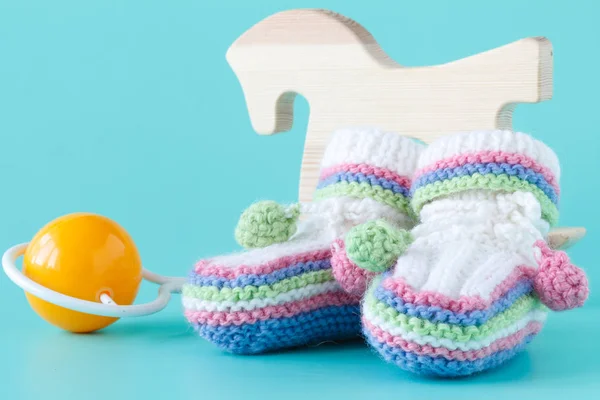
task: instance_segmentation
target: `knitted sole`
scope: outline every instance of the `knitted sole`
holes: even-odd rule
[[[311,250],[299,243],[278,244],[277,251],[269,252],[268,248],[247,252],[243,258],[237,255],[199,262],[182,289],[182,301],[187,319],[200,336],[226,351],[239,354],[255,354],[316,343],[326,340],[341,340],[360,337],[360,313],[359,298],[345,292],[334,279],[330,263],[331,253],[328,243],[313,245]]]
[[[395,364],[401,368],[410,372],[428,376],[453,377],[457,377],[470,375],[495,368],[505,363],[517,355],[531,341],[533,335],[528,336],[512,348],[496,352],[486,357],[479,358],[473,361],[469,361],[449,360],[443,357],[433,357],[420,355],[390,346],[377,340],[368,330],[365,330],[365,335],[369,344],[380,354],[385,361]]]
[[[439,295],[413,292],[401,279],[392,277],[387,273],[375,280],[366,294],[362,307],[363,334],[370,345],[387,361],[414,373],[447,377],[465,376],[494,368],[508,361],[521,351],[542,328],[547,310],[533,294],[533,284],[526,274],[511,276],[509,280],[501,283],[493,298],[487,301],[477,298],[446,299]]]
[[[341,306],[323,307],[313,311],[297,314],[292,317],[284,318],[272,318],[258,322],[224,326],[204,323],[193,323],[194,328],[200,336],[210,341],[223,350],[238,354],[257,354],[316,343],[326,340],[341,340],[360,337],[359,305]]]

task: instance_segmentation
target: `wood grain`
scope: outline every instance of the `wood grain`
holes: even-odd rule
[[[374,126],[418,139],[428,143],[443,135],[459,131],[493,129],[512,129],[512,113],[518,103],[539,103],[552,97],[552,44],[544,37],[525,38],[498,48],[440,65],[417,67],[403,67],[388,56],[368,31],[355,21],[328,10],[300,9],[277,13],[256,24],[237,39],[228,50],[227,59],[242,87],[253,128],[260,135],[269,135],[290,130],[293,122],[293,102],[297,94],[303,95],[310,104],[310,114],[301,169],[299,193],[300,201],[310,202],[317,182],[320,161],[330,135],[335,129],[352,126]],[[580,230],[562,230],[555,243],[571,244],[580,238]]]

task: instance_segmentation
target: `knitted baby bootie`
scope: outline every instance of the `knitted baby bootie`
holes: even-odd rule
[[[400,135],[371,129],[348,129],[334,132],[323,157],[320,180],[312,203],[283,206],[273,202],[259,202],[243,213],[235,233],[236,238],[248,251],[201,260],[195,266],[182,290],[182,299],[186,318],[200,335],[224,350],[240,354],[254,354],[326,341],[360,337],[360,297],[343,288],[366,287],[367,276],[362,270],[347,260],[335,244],[351,227],[375,219],[385,219],[391,226],[409,228],[415,224],[409,201],[409,177],[414,171],[422,145]],[[343,259],[343,265],[334,261]]]
[[[421,155],[411,188],[413,209],[420,216],[420,223],[410,233],[409,243],[391,269],[372,281],[362,306],[363,331],[369,343],[386,360],[414,373],[441,376],[464,376],[497,367],[515,356],[542,329],[548,309],[561,310],[581,306],[588,295],[588,283],[583,271],[571,264],[564,253],[550,250],[546,244],[547,234],[558,218],[559,179],[560,171],[557,157],[549,147],[527,135],[508,131],[488,131],[450,135],[433,143]],[[387,257],[372,257],[384,265]],[[398,245],[389,248],[398,252]]]
[[[368,284],[377,272],[359,268],[350,258],[346,248],[345,235],[352,228],[366,222],[382,219],[390,226],[406,229],[412,228],[416,220],[410,204],[410,188],[417,161],[425,146],[411,139],[397,135],[370,129],[366,134],[341,134],[334,138],[324,156],[320,178],[315,195],[316,203],[334,204],[336,209],[345,204],[343,208],[344,212],[335,211],[326,216],[327,224],[334,233],[335,238],[331,246],[331,261],[332,274],[343,290],[361,299]]]

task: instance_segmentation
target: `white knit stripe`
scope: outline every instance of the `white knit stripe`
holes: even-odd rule
[[[402,279],[416,291],[433,291],[455,299],[463,296],[479,296],[487,300],[498,285],[504,281],[519,266],[537,268],[537,263],[534,257],[534,242],[542,238],[541,212],[534,196],[528,193],[503,194],[477,191],[454,194],[451,198],[436,200],[424,208],[421,214],[421,223],[412,230],[414,241],[404,254],[397,260],[394,270],[393,277]]]
[[[460,292],[464,296],[473,297],[478,296],[485,299],[489,299],[496,288],[510,276],[514,271],[516,266],[538,267],[533,263],[527,263],[525,257],[518,254],[503,251],[499,251],[488,255],[486,260],[482,261],[474,270],[471,276],[464,278]],[[485,252],[481,250],[479,254],[484,254],[481,258],[485,258]],[[490,254],[494,251],[490,249]]]
[[[479,265],[486,262],[486,254],[477,250],[480,245],[471,241],[462,243],[457,242],[455,247],[456,251],[452,253],[445,259],[439,258],[436,263],[429,263],[430,271],[424,283],[419,290],[428,292],[435,291],[444,294],[451,294],[455,296],[460,293],[466,280],[472,275]]]
[[[417,170],[431,165],[437,161],[468,153],[492,150],[523,154],[535,160],[552,171],[558,181],[560,177],[560,168],[558,159],[554,151],[542,142],[524,133],[505,130],[492,130],[488,131],[476,131],[456,133],[443,136],[432,143],[428,147],[421,155],[418,161]]]
[[[540,310],[534,310],[527,314],[522,318],[506,328],[497,331],[493,334],[482,339],[465,342],[459,342],[444,338],[439,338],[427,335],[420,335],[414,332],[408,332],[401,327],[393,325],[376,315],[367,307],[362,309],[364,318],[374,325],[394,336],[422,345],[430,345],[434,347],[443,347],[452,350],[460,350],[465,351],[474,350],[478,350],[488,346],[497,340],[507,337],[521,330],[531,322],[539,322],[543,323],[546,320],[547,312]]]
[[[519,191],[512,193],[507,193],[480,189],[458,193],[437,199],[425,205],[420,212],[420,218],[422,222],[435,222],[435,227],[419,225],[415,230],[425,235],[426,230],[432,228],[438,231],[452,226],[458,221],[463,221],[467,218],[474,220],[481,220],[480,214],[484,214],[496,217],[514,215],[516,211],[522,215],[526,226],[535,223],[533,233],[547,235],[550,228],[548,222],[542,219],[541,205],[532,193]]]
[[[182,296],[182,302],[183,306],[186,310],[197,311],[217,311],[224,312],[247,311],[286,303],[305,299],[326,293],[332,292],[341,291],[339,284],[335,281],[324,282],[324,283],[308,285],[302,288],[294,289],[271,298],[258,299],[254,299],[247,301],[209,301],[187,296]]]
[[[352,227],[377,219],[384,219],[390,223],[404,229],[411,229],[414,225],[414,220],[406,214],[390,206],[369,198],[343,197],[328,198],[311,203],[302,204],[301,212],[308,215],[311,220],[314,229],[328,231],[336,238],[344,236]]]
[[[274,244],[264,248],[248,250],[209,258],[210,264],[234,269],[242,265],[253,266],[264,264],[282,257],[288,257],[298,254],[321,250],[327,250],[334,239],[341,236],[354,226],[376,219],[382,218],[399,227],[407,229],[411,228],[414,223],[408,216],[389,206],[371,199],[358,199],[347,197],[338,197],[302,205],[302,212],[307,216],[306,220],[298,223],[297,233],[286,242]]]
[[[412,139],[393,132],[386,132],[373,127],[342,128],[333,132],[329,143],[325,150],[321,165],[322,169],[342,164],[360,164],[364,163],[373,166],[387,169],[393,171],[402,176],[412,176],[415,170],[416,163],[424,145]]]
[[[256,249],[209,258],[210,264],[235,269],[243,265],[248,266],[252,266],[261,265],[275,260],[282,257],[289,257],[298,254],[328,249],[334,237],[321,231],[299,229],[302,233],[286,242],[275,244],[264,248]],[[311,235],[319,233],[319,237],[311,237]]]
[[[346,220],[357,224],[366,222],[376,218],[384,218],[394,220],[403,220],[407,216],[395,208],[370,198],[338,197],[333,197],[310,203],[303,203],[301,206],[301,213],[324,215],[327,216],[339,216]]]

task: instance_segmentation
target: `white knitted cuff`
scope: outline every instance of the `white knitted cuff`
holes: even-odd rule
[[[391,171],[397,175],[411,177],[415,170],[419,156],[426,146],[412,139],[393,132],[385,132],[376,128],[365,128],[349,128],[336,130],[332,135],[324,154],[321,166],[323,170],[346,164],[357,165],[363,164]]]
[[[430,144],[420,157],[417,163],[417,170],[430,167],[436,162],[460,156],[465,157],[475,153],[492,152],[501,152],[524,156],[543,166],[551,171],[557,181],[560,179],[560,168],[559,161],[554,151],[542,142],[524,133],[505,130],[492,130],[488,131],[475,131],[453,134],[442,137]]]
[[[411,188],[412,204],[417,213],[427,203],[441,197],[460,192],[472,190],[488,190],[508,192],[524,191],[533,193],[541,205],[543,217],[553,226],[558,220],[558,211],[560,166],[556,154],[545,144],[523,133],[497,130],[495,131],[475,131],[449,135],[434,142],[421,154]]]
[[[359,201],[366,199],[371,199],[390,207],[400,213],[412,216],[412,210],[410,206],[410,193],[411,179],[414,172],[418,158],[424,148],[424,145],[395,133],[381,131],[374,128],[355,128],[335,131],[325,152],[320,173],[320,177],[314,196],[314,200],[333,199],[353,199]]]

